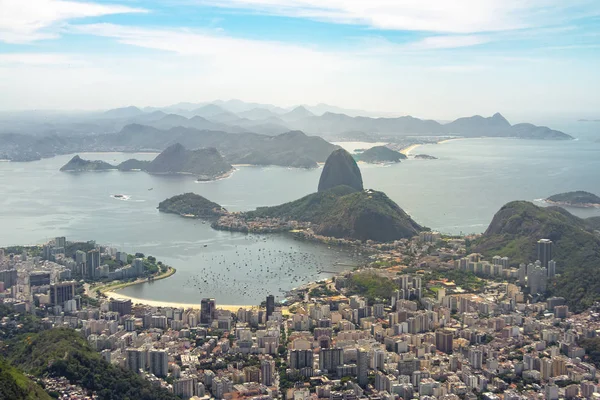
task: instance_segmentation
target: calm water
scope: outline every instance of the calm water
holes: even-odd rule
[[[0,163],[0,245],[41,243],[62,234],[73,240],[95,240],[130,252],[136,251],[154,255],[177,268],[178,273],[168,279],[125,289],[124,294],[147,299],[177,302],[196,302],[203,297],[215,297],[221,304],[245,304],[261,302],[267,293],[275,293],[328,275],[345,268],[342,264],[357,263],[351,256],[324,246],[299,242],[284,235],[261,236],[215,231],[203,222],[160,213],[155,208],[162,199],[185,192],[196,192],[232,210],[247,210],[263,205],[273,205],[299,198],[316,190],[320,170],[307,171],[274,167],[242,167],[228,179],[207,183],[195,183],[192,178],[154,176],[139,172],[62,173],[57,170],[72,156],[62,156],[30,163]],[[555,193],[573,190],[585,190],[600,194],[600,143],[596,143],[599,124],[582,124],[567,132],[580,136],[578,141],[553,142],[494,139],[457,140],[437,145],[422,146],[413,152],[435,155],[439,160],[409,160],[394,166],[361,165],[365,186],[385,192],[421,224],[449,233],[471,233],[484,231],[495,212],[506,202],[517,199],[534,201]],[[115,163],[131,158],[131,154],[82,154],[87,159],[101,159]],[[600,215],[600,209],[572,209],[573,213],[582,216]],[[117,192],[131,197],[127,201],[111,198]],[[152,159],[155,155],[139,154],[135,158]]]

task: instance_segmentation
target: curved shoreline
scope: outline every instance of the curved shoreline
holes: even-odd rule
[[[554,201],[547,199],[543,199],[544,202],[552,206],[569,207],[586,209],[593,208],[600,208],[600,204],[596,203],[582,203],[578,204],[567,202],[560,202]]]
[[[139,304],[154,307],[165,307],[189,309],[200,309],[201,307],[200,302],[196,303],[183,303],[163,301],[142,299],[131,296],[123,295],[117,292],[108,291],[104,293],[107,297],[112,298],[126,300],[131,300],[133,304]],[[217,304],[217,309],[221,309],[236,313],[239,308],[249,309],[258,308],[260,307],[257,305],[223,305]]]
[[[107,297],[112,297],[107,294],[112,294],[119,295],[116,291],[132,286],[150,282],[147,278],[145,279],[140,279],[130,282],[123,282],[119,281],[92,287],[91,286],[89,290],[95,294],[98,290],[102,296],[103,295]],[[155,277],[152,281],[165,279],[171,276],[176,273],[176,269],[172,267],[168,267],[168,271]]]

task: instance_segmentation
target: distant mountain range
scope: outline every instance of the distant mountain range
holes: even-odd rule
[[[10,135],[11,149],[20,150],[21,161],[53,156],[57,154],[66,154],[88,151],[162,151],[178,143],[187,149],[216,148],[225,161],[232,164],[273,165],[302,168],[315,168],[318,162],[324,162],[331,152],[339,148],[319,137],[308,136],[301,132],[294,131],[275,136],[271,136],[248,133],[235,134],[217,131],[211,131],[180,127],[164,130],[142,125],[132,124],[123,128],[119,133],[113,134],[97,135],[92,137],[78,136],[63,138],[55,135],[41,138],[27,135]],[[134,165],[120,168],[138,169]]]
[[[237,100],[206,103],[182,103],[160,108],[140,108],[133,106],[92,113],[28,112],[0,113],[0,157],[16,161],[26,161],[54,155],[85,151],[97,151],[122,148],[127,151],[146,149],[163,150],[175,141],[167,139],[170,134],[193,136],[184,133],[185,129],[206,132],[201,136],[223,136],[226,143],[233,143],[236,150],[241,150],[237,142],[248,144],[247,140],[252,134],[264,141],[266,136],[279,137],[290,132],[301,131],[310,136],[319,136],[331,141],[352,138],[400,142],[416,136],[511,137],[527,139],[554,140],[567,140],[573,138],[567,134],[546,127],[523,123],[511,125],[499,112],[490,117],[475,116],[463,118],[447,123],[407,116],[399,117],[374,117],[366,114],[358,115],[359,110],[346,110],[323,104],[315,106],[299,106],[286,109],[267,104],[247,103]],[[324,161],[329,153],[318,157],[308,154],[306,160],[281,160],[282,150],[278,150],[279,155],[264,154],[260,149],[257,154],[251,146],[248,153],[248,163],[309,166],[310,161]],[[216,147],[227,157],[225,148],[214,143],[206,145]],[[170,132],[158,139],[158,130]],[[189,148],[194,148],[195,144],[179,141]],[[248,135],[233,139],[227,134]],[[136,136],[133,131],[144,131]],[[296,149],[290,148],[290,152],[297,153]],[[235,158],[243,158],[240,153]]]

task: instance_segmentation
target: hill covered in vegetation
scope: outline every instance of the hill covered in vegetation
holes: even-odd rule
[[[407,159],[406,155],[391,149],[385,146],[375,146],[360,153],[354,156],[357,160],[368,163],[398,163],[403,159]]]
[[[600,216],[598,217],[590,217],[584,220],[586,221],[587,226],[594,230],[599,230],[600,232]]]
[[[84,338],[72,329],[61,328],[43,331],[36,333],[30,333],[18,340],[13,341],[9,347],[8,356],[13,364],[36,376],[47,374],[54,376],[62,376],[86,389],[96,392],[99,399],[175,400],[179,398],[166,390],[155,387],[148,381],[130,371],[108,363],[95,351],[88,344]]]
[[[600,205],[600,197],[592,193],[584,191],[575,191],[571,192],[562,193],[551,196],[546,199],[547,202],[556,204],[569,206],[582,207]]]
[[[60,171],[75,172],[91,171],[95,171],[116,170],[117,167],[108,163],[104,161],[98,160],[86,160],[82,159],[79,155],[75,155],[67,164],[60,168]]]
[[[221,216],[227,212],[223,207],[201,196],[194,193],[186,193],[180,195],[174,196],[159,203],[158,207],[159,211],[167,213],[172,213],[188,217],[203,218],[211,218]]]
[[[272,207],[263,207],[251,212],[245,213],[246,218],[276,218],[308,222],[312,222],[315,233],[326,236],[385,242],[411,237],[419,233],[423,228],[413,220],[395,203],[383,193],[370,190],[360,191],[345,185],[339,185],[327,190],[311,194],[295,201]]]
[[[44,390],[44,389],[30,379],[17,369],[9,364],[4,360],[0,359],[0,399],[21,400],[50,400],[51,398]]]
[[[217,177],[234,169],[230,164],[226,162],[215,147],[192,150],[186,149],[183,145],[176,143],[166,149],[162,152],[151,162],[146,167],[146,172],[160,174],[186,173],[204,176],[211,178]]]
[[[539,207],[529,202],[517,201],[506,204],[498,211],[484,234],[472,244],[471,250],[490,256],[498,255],[510,257],[512,263],[528,263],[537,260],[536,244],[539,239],[546,238],[555,242],[554,258],[557,263],[557,272],[561,274],[550,286],[550,294],[566,297],[573,310],[581,310],[592,305],[594,301],[600,300],[600,237],[591,230],[588,222],[571,214],[561,207]]]
[[[113,170],[127,171],[140,170],[155,174],[193,174],[204,180],[215,179],[233,170],[233,167],[225,161],[217,149],[213,148],[204,148],[193,150],[186,149],[183,145],[177,143],[170,146],[158,155],[151,161],[147,161],[132,159],[127,160],[115,166],[104,161],[96,160],[85,160],[76,155],[67,163],[59,171],[70,171],[77,172],[90,171]]]

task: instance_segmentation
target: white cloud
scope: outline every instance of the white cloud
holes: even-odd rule
[[[74,58],[72,56],[63,54],[43,53],[0,53],[0,65],[19,65],[42,66],[78,66],[85,65],[85,62],[80,59]]]
[[[416,42],[411,43],[406,47],[409,49],[421,50],[434,49],[448,49],[466,47],[474,46],[487,43],[492,39],[486,36],[472,35],[450,35],[448,36],[436,36],[428,37]]]
[[[593,0],[573,0],[566,2],[562,0],[197,0],[198,3],[216,7],[231,8],[277,15],[311,19],[344,24],[359,24],[381,29],[454,33],[468,33],[501,31],[528,28],[551,24],[563,23],[569,19],[589,15],[597,15],[600,11],[600,4]]]
[[[60,25],[69,20],[90,17],[95,17],[116,14],[145,12],[146,10],[119,5],[60,0],[0,0],[0,41],[11,43],[26,43],[38,40],[55,38],[59,36]]]
[[[335,70],[342,67],[342,55],[334,53],[325,53],[306,47],[271,41],[263,41],[235,38],[210,32],[201,32],[188,29],[155,29],[104,23],[100,24],[72,25],[67,30],[72,33],[85,34],[116,39],[120,43],[139,47],[176,53],[182,56],[188,57],[187,62],[199,57],[203,63],[230,69],[234,68],[240,70],[257,69],[278,71],[289,74],[294,71],[310,69],[318,69],[324,71]],[[185,63],[187,59],[181,59],[181,63]]]
[[[436,66],[428,68],[429,70],[434,71],[454,73],[468,73],[480,71],[487,69],[488,67],[481,65],[439,65],[441,66]]]

